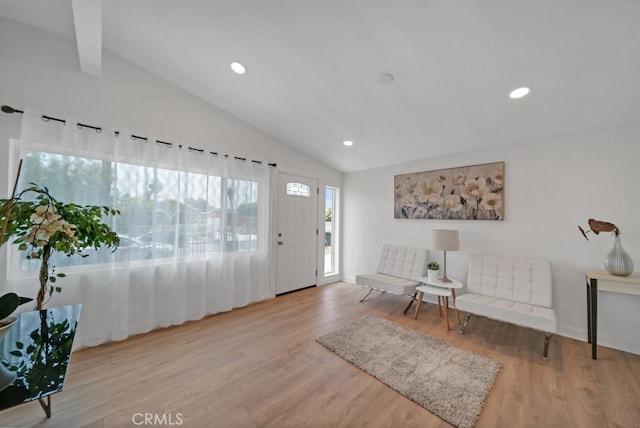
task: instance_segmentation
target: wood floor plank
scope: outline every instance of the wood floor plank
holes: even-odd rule
[[[366,291],[354,284],[338,283],[326,286],[304,290],[200,320],[88,349],[77,351],[73,354],[64,391],[53,396],[53,417],[48,421],[36,401],[0,412],[0,426],[33,427],[85,427],[92,428],[137,427],[134,418],[146,413],[175,420],[179,415],[182,427],[237,427],[241,428],[294,427],[448,427],[447,423],[329,351],[315,341],[319,336],[370,313],[443,340],[453,345],[497,360],[502,366],[479,420],[478,427],[554,427],[558,426],[603,427],[635,427],[640,417],[640,356],[602,347],[597,361],[592,361],[589,344],[564,337],[553,337],[548,361],[541,360],[543,333],[474,316],[463,336],[454,327],[449,331],[435,304],[423,303],[418,320],[414,320],[411,309],[406,316],[401,315],[407,300],[393,295],[374,293],[362,303],[358,301]]]

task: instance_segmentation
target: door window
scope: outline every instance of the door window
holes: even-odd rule
[[[297,196],[310,197],[310,187],[302,183],[292,182],[286,183],[286,194],[290,196]]]

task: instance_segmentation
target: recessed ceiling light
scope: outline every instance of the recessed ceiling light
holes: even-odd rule
[[[348,147],[352,146],[354,145],[353,141],[347,140],[346,139],[343,143],[343,145],[347,146]]]
[[[232,62],[230,65],[231,68],[235,73],[240,74],[245,74],[246,70],[244,66],[240,63],[236,62]]]
[[[516,89],[515,89],[509,94],[510,98],[515,99],[521,98],[525,96],[530,92],[531,88],[531,87],[526,86],[524,87],[520,87]]]

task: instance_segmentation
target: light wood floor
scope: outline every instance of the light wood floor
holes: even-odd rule
[[[330,352],[314,341],[317,337],[368,313],[383,317],[444,340],[454,345],[498,360],[503,365],[478,423],[479,427],[640,427],[640,356],[600,347],[598,361],[591,360],[589,344],[558,336],[552,338],[549,361],[541,360],[543,333],[481,318],[474,318],[464,337],[455,330],[447,331],[435,305],[423,305],[418,321],[401,314],[407,300],[396,296],[374,293],[363,303],[358,302],[365,290],[353,284],[337,283],[327,286],[305,290],[198,321],[74,353],[64,391],[52,397],[53,417],[47,421],[37,401],[0,412],[0,426],[93,427],[142,427],[143,413],[165,414],[166,426],[203,427],[448,427],[445,422]]]

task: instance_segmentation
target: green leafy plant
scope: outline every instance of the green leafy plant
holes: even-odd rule
[[[61,288],[53,285],[57,278],[66,277],[63,273],[55,273],[55,266],[49,266],[50,257],[55,251],[70,256],[77,254],[84,258],[89,256],[82,251],[88,248],[99,249],[102,245],[117,250],[119,237],[103,220],[103,216],[120,215],[120,211],[104,206],[79,205],[72,203],[64,203],[57,200],[50,194],[48,188],[31,183],[29,187],[9,199],[0,199],[0,221],[3,225],[3,232],[0,236],[0,246],[14,237],[13,243],[17,245],[19,250],[27,253],[27,259],[37,259],[42,260],[39,275],[40,288],[36,300],[36,309],[42,310],[46,296],[51,297],[54,292],[60,292]]]
[[[427,269],[430,270],[439,270],[440,268],[439,263],[435,261],[430,261],[427,265]]]

